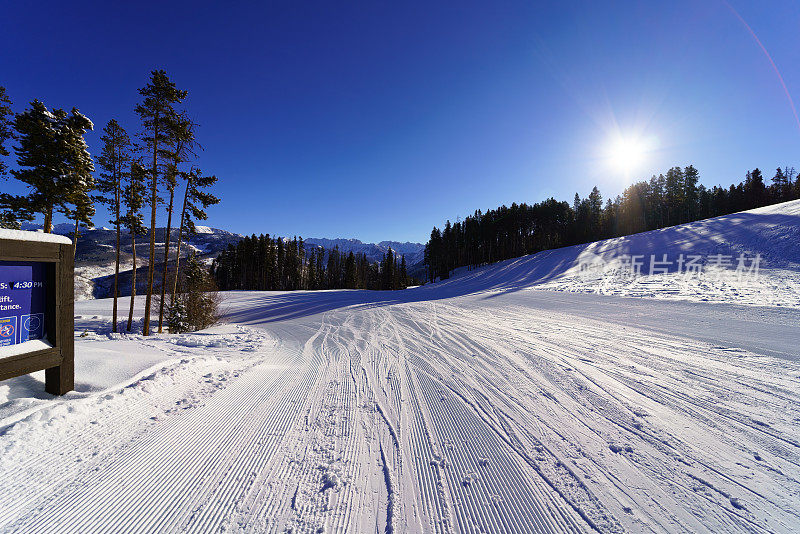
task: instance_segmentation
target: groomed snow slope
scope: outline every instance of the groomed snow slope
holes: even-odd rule
[[[42,393],[41,373],[1,382],[0,415],[0,531],[7,532],[729,532],[795,532],[800,526],[800,310],[794,307],[762,307],[529,290],[520,263],[537,268],[528,257],[440,283],[406,291],[230,292],[224,301],[229,324],[196,334],[152,336],[107,335],[110,300],[77,302],[77,338],[79,391],[58,400]]]

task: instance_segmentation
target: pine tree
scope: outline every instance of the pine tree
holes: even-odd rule
[[[402,288],[405,289],[409,284],[405,255],[401,255],[400,276],[400,283]]]
[[[441,233],[439,229],[434,227],[431,233],[429,241],[425,249],[425,263],[428,268],[428,277],[431,282],[435,282],[437,277],[444,279],[441,272],[443,250]]]
[[[76,255],[78,239],[81,235],[80,230],[80,225],[90,229],[93,225],[92,219],[96,212],[91,194],[93,181],[88,181],[73,192],[71,199],[71,206],[64,209],[63,213],[70,219],[75,221],[73,233],[73,255]]]
[[[68,187],[65,193],[68,199],[68,205],[59,207],[59,211],[75,222],[75,226],[73,234],[73,253],[76,254],[80,224],[90,229],[93,225],[91,220],[95,213],[94,202],[91,194],[95,187],[93,174],[95,170],[93,160],[90,154],[84,137],[87,131],[93,131],[93,123],[74,107],[70,115],[65,115],[61,128],[61,148],[64,152],[62,157],[63,169]]]
[[[787,200],[791,200],[793,199],[800,198],[800,191],[795,191],[794,183],[794,179],[797,173],[794,167],[785,166],[783,172],[787,182],[787,193],[788,197]],[[798,178],[798,184],[800,184],[800,178]]]
[[[187,307],[183,298],[173,299],[168,308],[167,322],[170,333],[180,333],[187,332],[191,330],[190,322]]]
[[[28,211],[40,213],[44,216],[43,228],[45,233],[51,233],[54,210],[59,206],[66,206],[67,199],[65,193],[70,191],[69,185],[63,166],[62,157],[64,153],[60,129],[66,114],[61,110],[50,111],[39,100],[33,100],[29,109],[16,116],[14,123],[18,145],[15,149],[19,169],[11,172],[14,178],[26,184],[31,192],[26,196],[13,199],[19,203],[25,205]]]
[[[171,333],[194,331],[206,328],[217,322],[219,317],[219,304],[215,285],[210,274],[192,251],[188,258],[183,274],[182,290],[170,305],[168,311],[168,325]]]
[[[303,289],[306,257],[305,243],[302,237],[299,237],[297,241],[297,256],[298,260],[297,269],[297,289]]]
[[[147,336],[150,332],[150,319],[155,260],[155,237],[158,196],[158,186],[161,164],[163,164],[164,150],[169,148],[172,140],[171,135],[180,116],[175,107],[187,97],[187,91],[179,90],[163,70],[152,71],[148,84],[138,91],[144,100],[134,108],[141,120],[143,128],[142,139],[152,163],[149,170],[151,207],[150,243],[147,290],[143,326],[143,335]]]
[[[697,216],[699,195],[698,189],[699,173],[692,165],[686,166],[683,173],[684,179],[684,190],[683,194],[684,212],[683,222],[696,220]]]
[[[72,107],[72,114],[67,117],[63,126],[63,147],[66,152],[64,156],[64,164],[70,185],[69,190],[69,206],[61,210],[69,218],[75,221],[75,231],[73,235],[73,254],[78,247],[79,225],[92,228],[92,218],[95,214],[94,201],[91,194],[94,190],[94,163],[84,136],[86,132],[94,130],[94,125],[90,119]]]
[[[146,186],[145,181],[147,172],[139,161],[132,161],[130,171],[127,175],[128,181],[122,193],[122,202],[126,209],[126,215],[120,220],[130,232],[132,251],[132,269],[130,306],[127,327],[127,331],[131,331],[133,319],[137,272],[136,257],[136,237],[145,234],[146,230],[143,224],[142,209],[145,203]]]
[[[381,289],[386,290],[394,289],[395,281],[395,260],[393,251],[390,247],[384,256],[381,266],[381,276],[382,280],[381,285]]]
[[[0,178],[5,178],[8,173],[8,165],[6,161],[10,154],[6,144],[13,136],[13,127],[14,115],[11,108],[12,103],[4,87],[0,85]],[[0,192],[0,228],[20,229],[20,220],[29,220],[33,218],[33,214],[28,209],[27,203],[24,198]]]
[[[665,185],[665,200],[667,212],[667,224],[670,226],[683,223],[685,181],[683,170],[677,166],[667,170]]]
[[[305,289],[312,290],[317,289],[316,284],[317,275],[316,274],[316,251],[313,249],[311,249],[308,254],[307,273],[307,279]]]
[[[34,214],[26,196],[20,196],[0,193],[0,228],[21,229],[20,221],[28,221],[33,220]]]
[[[601,229],[602,209],[603,209],[602,198],[598,188],[595,186],[590,193],[588,198],[589,206],[589,228],[590,236],[594,236],[599,234]]]
[[[169,251],[171,236],[174,195],[181,164],[195,156],[194,148],[196,144],[194,134],[195,124],[182,113],[173,124],[169,137],[172,145],[165,153],[167,161],[165,176],[165,185],[169,194],[169,198],[167,206],[167,224],[165,234],[164,256],[163,260],[161,288],[159,307],[158,332],[162,332],[168,269]]]
[[[95,185],[99,194],[94,198],[99,202],[107,206],[112,213],[112,217],[109,222],[115,227],[116,233],[115,258],[115,269],[113,287],[112,332],[117,332],[118,313],[119,277],[121,234],[122,217],[121,210],[123,191],[122,183],[130,163],[130,139],[126,131],[119,125],[115,119],[111,119],[104,128],[104,134],[101,138],[103,146],[98,162],[101,171]]]
[[[6,144],[13,136],[14,115],[11,108],[12,103],[4,87],[0,85],[0,178],[5,178],[8,174],[9,167],[6,161],[10,154]],[[0,228],[20,229],[20,220],[30,220],[34,217],[25,198],[0,192]]]
[[[93,129],[91,121],[74,107],[70,113],[57,109],[49,112],[43,103],[33,100],[30,109],[16,116],[14,123],[19,145],[15,148],[19,170],[12,171],[12,176],[29,186],[29,194],[24,197],[10,198],[7,194],[3,198],[3,204],[16,204],[28,213],[35,211],[44,215],[44,232],[51,233],[54,211],[60,211],[78,222],[89,222],[93,211],[89,194],[93,187],[94,166],[84,138],[86,132]]]
[[[647,212],[649,215],[647,222],[646,229],[650,230],[670,225],[668,214],[666,188],[666,177],[661,173],[659,176],[653,176],[649,183],[649,192],[646,203],[648,207]]]
[[[357,287],[356,268],[356,262],[354,253],[350,251],[347,256],[345,263],[345,288],[350,289],[354,289]]]
[[[220,203],[219,198],[204,190],[214,185],[218,181],[215,175],[205,176],[199,168],[193,168],[188,172],[180,174],[186,180],[185,193],[180,218],[178,237],[176,248],[175,265],[175,276],[172,291],[173,297],[177,289],[180,260],[180,250],[184,234],[189,235],[196,235],[195,221],[202,221],[207,219],[206,209],[210,206]]]
[[[314,282],[314,289],[325,289],[325,273],[324,269],[325,265],[324,261],[325,259],[325,248],[320,246],[315,250],[314,260],[315,264],[313,270],[315,275]]]
[[[790,195],[789,180],[780,167],[777,167],[775,176],[772,178],[773,188],[773,196],[776,202],[782,202],[790,199]]]
[[[12,138],[12,131],[13,113],[11,107],[12,103],[10,99],[7,95],[5,87],[0,86],[0,177],[6,176],[8,171],[8,166],[4,158],[10,157],[10,153],[5,143]]]
[[[0,85],[0,178],[5,178],[8,173],[8,165],[6,161],[10,154],[6,144],[13,136],[13,123],[14,115],[11,108],[12,103],[4,87]],[[0,228],[7,228],[18,229],[20,219],[27,220],[32,219],[32,214],[25,209],[26,203],[19,197],[5,193],[0,193]]]
[[[284,240],[281,238],[276,238],[275,244],[276,246],[276,259],[275,282],[275,290],[281,290],[285,289],[284,282],[284,267],[285,253]]]
[[[334,246],[328,253],[326,273],[327,277],[327,288],[330,289],[339,288],[341,283],[340,268],[340,255],[338,246]]]
[[[757,168],[752,171],[747,173],[747,175],[744,186],[745,204],[746,206],[741,209],[750,209],[763,206],[766,202],[766,187],[764,183],[762,174],[760,170]]]

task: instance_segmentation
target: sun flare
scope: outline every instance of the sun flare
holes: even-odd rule
[[[608,155],[610,162],[616,169],[627,173],[637,169],[644,161],[646,152],[646,148],[639,140],[620,138],[611,144]]]

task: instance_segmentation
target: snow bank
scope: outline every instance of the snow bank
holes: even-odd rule
[[[111,299],[76,302],[75,331],[75,390],[64,397],[54,397],[44,391],[45,372],[41,371],[0,382],[0,428],[33,409],[42,407],[52,400],[78,398],[102,392],[112,388],[123,387],[144,372],[152,372],[172,364],[175,360],[200,351],[226,359],[250,359],[255,351],[262,347],[270,338],[265,332],[232,325],[221,325],[202,332],[177,335],[162,334],[145,337],[137,333],[141,331],[141,315],[144,299],[138,298],[133,333],[111,333]],[[49,347],[47,342],[36,340],[0,349],[0,358]],[[119,303],[121,313],[120,328],[125,329],[129,298],[120,298]]]

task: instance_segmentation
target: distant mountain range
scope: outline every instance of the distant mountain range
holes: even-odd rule
[[[407,264],[413,265],[422,261],[424,256],[424,245],[419,243],[388,241],[382,241],[378,243],[364,243],[357,239],[344,239],[308,238],[304,240],[306,246],[315,245],[320,246],[327,250],[337,247],[342,252],[364,253],[369,260],[373,262],[379,262],[390,248],[396,253],[400,255],[405,255]]]
[[[108,296],[113,280],[116,232],[107,228],[81,229],[76,253],[76,299],[101,298]],[[328,250],[338,247],[341,252],[364,253],[371,262],[379,262],[390,247],[395,252],[405,256],[410,269],[422,262],[424,255],[424,245],[419,243],[386,241],[375,243],[365,243],[356,239],[304,238],[306,247],[318,246]],[[224,230],[205,226],[197,226],[197,234],[184,240],[183,248],[186,253],[191,249],[208,263],[230,244],[235,244],[245,236]],[[132,243],[129,235],[123,232],[121,238],[121,294],[128,294],[130,290],[131,275]],[[137,289],[144,281],[142,277],[146,272],[150,234],[136,238],[137,267],[146,267],[137,272]],[[157,258],[162,259],[166,230],[162,227],[156,227]],[[54,226],[53,233],[71,236],[74,229],[73,224],[63,223]],[[42,225],[23,223],[22,230],[41,231]],[[171,231],[172,247],[177,239],[177,229]]]

